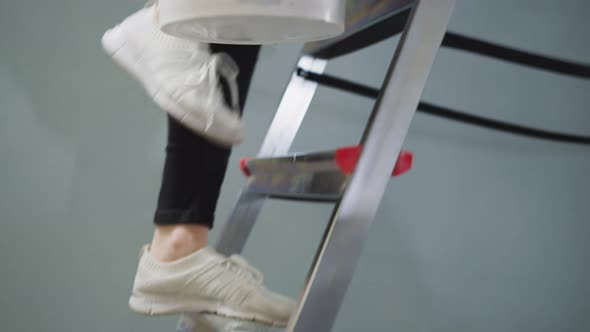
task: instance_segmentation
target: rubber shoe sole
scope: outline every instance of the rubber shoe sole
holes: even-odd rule
[[[277,327],[286,327],[286,322],[279,322],[261,314],[235,309],[215,301],[196,301],[193,299],[184,299],[176,297],[169,298],[158,296],[158,299],[140,296],[134,294],[130,297],[129,306],[132,310],[138,313],[151,316],[180,314],[185,313],[213,314],[230,318],[235,319],[251,321]]]

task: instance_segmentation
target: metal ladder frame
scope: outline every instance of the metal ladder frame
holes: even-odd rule
[[[374,219],[391,175],[392,167],[401,151],[402,145],[417,107],[436,54],[442,42],[452,11],[454,0],[416,0],[384,81],[382,88],[360,143],[363,149],[355,170],[347,184],[345,192],[335,208],[311,268],[296,310],[287,327],[288,332],[322,332],[331,331],[361,254],[370,226]],[[275,157],[287,154],[316,91],[318,84],[298,75],[296,70],[293,74],[257,157]],[[241,252],[252,230],[266,197],[243,192],[240,196],[231,215],[222,232],[217,248],[221,253],[229,255]],[[320,75],[326,69],[327,61],[304,54],[298,61],[297,68]]]

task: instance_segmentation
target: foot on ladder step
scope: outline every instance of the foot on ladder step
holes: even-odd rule
[[[240,256],[234,255],[227,257],[218,253],[213,248],[205,248],[173,262],[160,262],[152,257],[146,244],[142,251],[129,305],[132,310],[147,315],[159,315],[189,313],[209,313],[236,319],[252,321],[273,326],[286,326],[291,315],[295,308],[295,303],[291,299],[271,291],[264,287],[262,274],[251,266]]]

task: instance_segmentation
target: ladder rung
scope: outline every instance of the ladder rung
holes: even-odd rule
[[[240,165],[243,173],[249,178],[244,190],[250,193],[285,199],[308,201],[330,202],[339,200],[342,195],[347,180],[353,173],[361,153],[361,146],[350,146],[340,148],[334,151],[319,152],[303,154],[292,154],[287,156],[274,158],[241,158]],[[412,166],[413,156],[411,152],[403,151],[400,155],[396,164],[393,168],[392,176],[398,176],[410,170]]]

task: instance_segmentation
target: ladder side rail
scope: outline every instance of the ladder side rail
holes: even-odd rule
[[[430,70],[445,33],[455,0],[418,0],[415,5],[392,61],[366,132],[362,140],[363,150],[355,171],[340,202],[335,209],[309,275],[296,311],[289,324],[287,332],[328,332],[332,328],[359,259],[371,224],[376,214],[391,174],[392,166],[400,152],[412,118],[415,113]]]

